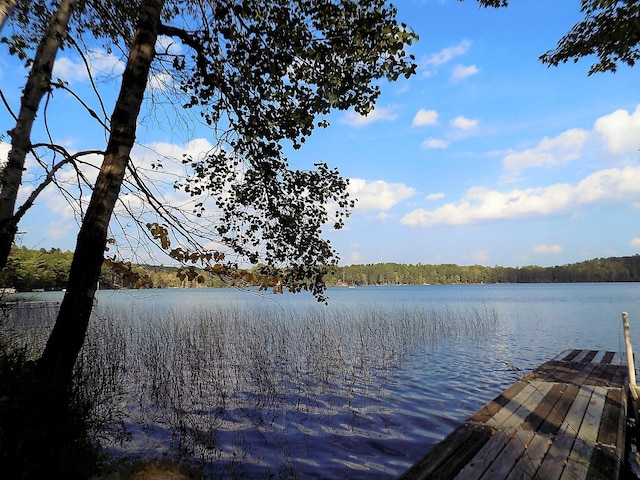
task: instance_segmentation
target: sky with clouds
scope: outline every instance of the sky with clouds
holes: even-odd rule
[[[332,125],[326,130],[317,130],[300,151],[286,150],[295,168],[306,168],[320,160],[338,168],[350,181],[350,192],[359,200],[343,231],[326,231],[345,264],[389,262],[478,264],[512,266],[566,264],[599,257],[633,255],[640,251],[640,69],[621,66],[617,72],[587,76],[591,58],[550,68],[537,60],[580,20],[579,0],[512,0],[506,9],[481,9],[473,0],[398,0],[398,17],[421,37],[410,49],[418,64],[415,77],[381,85],[382,93],[376,109],[365,118],[353,112],[334,112],[326,118]],[[204,127],[180,123],[169,107],[141,116],[134,159],[141,164],[157,163],[164,156],[196,155],[211,148],[212,139]],[[78,218],[56,188],[49,188],[20,224],[19,243],[31,248],[74,248]],[[104,133],[79,109],[68,93],[56,91],[49,103],[49,121],[45,126],[42,114],[36,131],[41,138],[47,130],[55,141],[72,151],[105,147]],[[101,73],[99,88],[104,93],[106,115],[110,115],[123,66],[120,59],[104,52],[93,52],[92,67]],[[9,104],[16,110],[26,73],[4,50],[0,54],[0,87]],[[79,91],[91,89],[79,58],[67,50],[59,56],[54,73]],[[170,188],[185,172],[179,164],[164,163],[161,171],[152,172],[155,188],[175,204],[188,205],[191,200]],[[145,208],[138,196],[125,190],[122,195],[129,211],[140,212]],[[39,179],[28,170],[36,160],[30,159],[20,198],[25,198]],[[0,111],[0,132],[5,132],[14,126],[5,109]],[[132,224],[120,206],[117,219],[124,228]],[[0,155],[7,156],[7,136],[0,137]],[[74,183],[74,172],[63,172],[62,182]],[[86,157],[88,165],[100,164],[96,155]],[[161,89],[163,77],[155,77],[151,85]],[[87,166],[89,178],[96,173]]]

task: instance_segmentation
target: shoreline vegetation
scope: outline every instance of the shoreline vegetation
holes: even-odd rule
[[[475,265],[461,266],[454,264],[410,264],[384,263],[330,267],[324,279],[327,286],[429,285],[441,284],[548,283],[624,282],[640,282],[640,254],[631,256],[599,258],[576,263],[549,267],[532,266],[512,267]],[[14,247],[4,270],[0,276],[0,288],[23,291],[64,290],[66,286],[73,252],[54,249],[31,250],[24,247]],[[131,276],[121,269],[111,269],[107,265],[103,266],[100,282],[100,289],[137,288],[178,288],[248,286],[238,281],[208,275],[203,283],[178,278],[179,268],[174,266],[129,264]]]

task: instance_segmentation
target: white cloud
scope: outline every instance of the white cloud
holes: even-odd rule
[[[358,252],[352,252],[349,259],[349,264],[353,265],[356,264],[363,264],[364,262],[364,256]]]
[[[16,200],[16,207],[21,206],[25,202],[35,189],[42,182],[43,176],[43,171],[32,155],[27,155],[25,159],[25,170],[23,173]],[[50,184],[39,196],[46,204],[50,211],[61,214],[65,218],[69,218],[73,217],[73,211],[66,200],[58,194],[58,190]],[[77,175],[74,170],[69,167],[65,167],[58,171],[56,177],[61,184],[68,185],[73,185],[77,180]],[[6,164],[8,153],[11,147],[9,143],[0,142],[0,165]],[[90,173],[85,167],[84,172],[90,178]],[[83,157],[83,160],[88,161],[89,157]]]
[[[610,114],[597,118],[592,131],[580,129],[569,129],[552,138],[545,137],[533,148],[520,151],[508,150],[502,161],[506,173],[502,181],[513,181],[524,169],[533,168],[562,166],[581,157],[587,143],[594,140],[600,142],[605,151],[616,154],[627,154],[637,152],[640,148],[640,138],[637,134],[640,129],[640,104],[631,115],[625,110],[618,110]]]
[[[149,87],[153,89],[162,91],[166,91],[168,86],[171,86],[173,83],[173,78],[168,72],[159,73],[154,75],[149,78]]]
[[[138,172],[144,179],[149,189],[166,204],[177,206],[186,211],[190,211],[196,203],[206,202],[206,195],[195,197],[185,192],[181,189],[177,190],[173,188],[176,181],[181,181],[189,172],[182,163],[183,155],[188,155],[195,160],[201,158],[208,153],[214,150],[214,146],[205,138],[197,138],[183,144],[178,144],[163,142],[150,143],[144,147],[135,146],[132,155],[132,162],[138,168]],[[121,195],[122,202],[127,204],[134,211],[141,211],[146,209],[146,203],[139,198],[138,193],[124,194]],[[152,165],[161,165],[161,168],[152,168]],[[213,215],[214,207],[209,213]]]
[[[470,49],[471,43],[466,40],[462,40],[459,44],[454,46],[448,47],[443,49],[439,52],[429,55],[425,61],[425,65],[431,65],[438,66],[444,64],[448,62],[454,58],[460,56],[464,54]]]
[[[455,81],[459,81],[476,74],[480,71],[476,65],[462,66],[464,65],[457,65],[452,72],[452,76]]]
[[[8,155],[11,148],[10,143],[0,142],[0,168],[6,164],[8,159]]]
[[[580,182],[575,189],[575,200],[581,204],[587,204],[602,201],[625,201],[630,200],[630,195],[635,195],[640,193],[640,166],[628,166],[622,169],[614,168],[599,171],[590,175]]]
[[[451,120],[450,124],[455,127],[463,130],[467,130],[475,128],[479,123],[477,119],[469,119],[463,116],[459,116]]]
[[[596,120],[594,130],[602,135],[606,147],[609,152],[618,154],[622,154],[634,152],[640,149],[640,110],[640,104],[631,115],[625,110],[617,110]]]
[[[580,157],[584,145],[589,137],[589,133],[581,129],[570,129],[553,138],[546,137],[534,148],[518,152],[510,150],[504,158],[502,162],[510,177],[515,176],[525,169],[529,168],[547,166],[547,167],[563,165]]]
[[[70,230],[72,227],[69,222],[56,221],[48,225],[47,232],[47,236],[55,240],[61,239],[68,235]]]
[[[416,114],[414,118],[412,123],[412,127],[420,126],[433,125],[437,124],[438,116],[438,112],[434,110],[430,110],[420,109]]]
[[[629,244],[633,247],[640,247],[640,237],[636,237],[631,240]]]
[[[393,215],[387,212],[380,212],[372,218],[375,218],[373,219],[381,223],[383,223],[393,217]]]
[[[70,82],[76,80],[84,81],[84,80],[88,79],[86,68],[84,64],[79,62],[77,63],[67,57],[60,57],[55,61],[53,72],[53,76]]]
[[[59,225],[62,225],[61,219],[67,221],[74,219],[76,215],[74,208],[59,192],[57,188],[49,187],[38,197],[46,202],[47,207],[53,214]]]
[[[182,163],[183,153],[188,153],[194,158],[200,158],[215,148],[208,140],[200,138],[184,144],[162,143],[152,143],[145,146],[136,145],[132,153],[132,164],[137,167],[147,186],[163,205],[179,207],[185,212],[181,219],[188,221],[196,220],[191,213],[195,203],[207,201],[206,197],[191,197],[188,193],[173,188],[175,182],[185,177],[188,172]],[[77,205],[71,205],[54,185],[49,185],[41,194],[35,205],[36,214],[45,218],[41,222],[48,238],[57,240],[69,235],[77,229]],[[130,219],[131,214],[144,223],[151,210],[140,193],[129,184],[125,182],[115,212],[118,219],[110,224],[116,238],[123,227],[129,234],[137,228],[134,222]],[[19,191],[18,204],[22,203],[42,179],[42,170],[31,156],[27,156],[25,177]],[[57,178],[75,200],[79,199],[77,187],[77,173],[71,167],[65,167],[57,172]],[[203,229],[217,218],[218,212],[214,207],[208,209],[204,218],[198,220]],[[82,165],[83,174],[92,182],[96,179],[97,169]],[[97,155],[83,157],[84,161],[95,166],[101,163],[102,157]],[[10,149],[9,144],[0,142],[0,161]],[[162,164],[163,168],[156,170],[151,168],[151,163]],[[86,189],[82,201],[86,204],[89,197]],[[131,238],[140,235],[135,233]]]
[[[426,200],[427,200],[431,201],[440,199],[445,197],[445,194],[441,192],[437,192],[439,193],[434,193],[427,195]]]
[[[103,51],[96,51],[92,53],[92,57],[90,63],[93,72],[109,75],[119,75],[123,73],[126,65],[123,60],[111,54],[109,54]]]
[[[86,52],[86,56],[93,76],[102,75],[120,75],[124,70],[125,65],[123,61],[114,55],[101,50]],[[68,57],[59,57],[54,64],[53,76],[69,82],[78,81],[86,81],[89,77],[85,64],[81,59],[72,59]]]
[[[536,245],[533,249],[534,253],[545,254],[558,254],[563,252],[563,248],[559,245],[558,244],[550,245],[542,244],[537,246]]]
[[[407,214],[401,219],[401,223],[408,226],[427,227],[438,225],[466,225],[491,220],[508,219],[548,215],[568,211],[577,206],[605,202],[629,202],[629,199],[640,194],[640,166],[629,166],[622,169],[612,168],[593,173],[575,185],[561,183],[539,188],[519,189],[503,192],[480,187],[474,187],[468,190],[466,195],[457,202],[446,204],[434,210],[417,209]]]
[[[88,51],[85,55],[89,64],[90,72],[94,78],[115,76],[119,76],[124,72],[125,62],[119,58],[102,50],[97,50],[93,51]],[[80,58],[61,57],[56,60],[54,67],[54,76],[71,83],[75,81],[82,82],[89,80],[89,73],[85,64]],[[168,72],[160,72],[151,76],[149,80],[149,87],[153,89],[164,90],[173,83],[173,78]],[[168,51],[176,55],[180,50],[180,46],[174,43],[170,43],[169,37],[164,37],[166,45],[159,42],[158,46],[161,51]]]
[[[179,55],[183,53],[183,49],[181,44],[175,41],[173,37],[161,35],[157,37],[156,48],[159,52],[166,53],[172,55]]]
[[[148,168],[152,164],[156,164],[161,163],[163,166],[162,171],[174,173],[179,174],[184,172],[184,168],[182,164],[183,155],[186,154],[195,159],[201,158],[206,154],[214,150],[214,146],[206,139],[202,138],[196,138],[184,144],[177,144],[165,142],[157,142],[148,144],[143,147],[139,146],[135,146],[133,151],[132,158],[136,164]]]
[[[32,185],[23,183],[19,186],[18,193],[16,200],[16,205],[21,206],[29,197],[36,188]],[[41,195],[45,195],[47,191],[46,189],[45,193],[41,193]]]
[[[482,250],[482,251],[475,252],[472,256],[476,262],[484,263],[488,262],[489,258],[489,254],[486,250]]]
[[[360,127],[379,121],[396,121],[397,115],[392,108],[376,108],[364,117],[354,111],[348,111],[340,122],[353,127]]]
[[[447,141],[439,139],[430,138],[421,143],[422,147],[432,149],[442,149],[446,148],[449,144]]]
[[[380,180],[369,182],[363,179],[357,178],[350,179],[348,191],[351,196],[357,199],[355,211],[361,211],[378,210],[385,211],[390,209],[401,201],[411,197],[415,194],[415,189],[406,186],[400,183],[390,183]]]

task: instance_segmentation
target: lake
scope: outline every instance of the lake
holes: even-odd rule
[[[319,304],[308,294],[261,295],[230,289],[99,291],[93,324],[96,338],[108,338],[111,346],[89,341],[88,356],[94,362],[103,357],[106,363],[118,357],[118,377],[127,391],[118,401],[126,407],[125,424],[130,434],[127,442],[108,446],[114,454],[135,453],[160,455],[169,452],[202,464],[212,478],[396,478],[468,416],[523,374],[569,348],[624,350],[621,311],[629,312],[634,347],[640,349],[640,284],[598,284],[438,285],[383,287],[330,288],[330,306]],[[41,300],[59,299],[61,294],[37,294]]]

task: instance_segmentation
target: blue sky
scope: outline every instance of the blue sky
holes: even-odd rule
[[[580,20],[579,0],[513,0],[507,9],[480,9],[474,0],[398,0],[398,18],[420,35],[420,41],[410,47],[418,62],[417,74],[409,80],[381,84],[383,93],[374,112],[364,118],[347,111],[329,115],[330,128],[316,131],[301,150],[288,152],[293,167],[303,168],[322,160],[351,180],[351,192],[359,201],[344,230],[326,233],[346,264],[389,262],[412,263],[446,263],[514,266],[566,264],[598,257],[632,255],[640,252],[640,70],[621,66],[616,74],[587,75],[592,58],[549,68],[537,60]],[[137,147],[134,156],[137,162],[153,162],[158,153],[179,158],[185,150],[195,154],[211,147],[211,135],[198,124],[178,124],[170,108],[142,115],[137,139],[151,148]],[[20,243],[28,247],[73,249],[77,230],[77,216],[56,189],[50,188],[20,225]],[[104,134],[65,92],[56,92],[49,105],[49,130],[53,138],[73,151],[105,147]],[[122,66],[120,60],[101,51],[92,54],[94,71],[103,73],[98,86],[104,93],[106,114],[111,113]],[[0,55],[0,87],[16,111],[25,73],[4,49]],[[90,91],[77,57],[66,51],[59,56],[55,73],[79,91]],[[184,171],[166,166],[164,173],[153,178],[159,193]],[[120,234],[118,245],[142,257],[134,228],[128,236]],[[14,125],[4,109],[0,113],[0,131],[5,132]],[[27,171],[22,198],[37,179]],[[35,137],[42,138],[44,130],[41,114]],[[119,209],[120,223],[126,227],[132,224]],[[0,145],[0,156],[8,152],[7,137]],[[172,202],[188,200],[167,193]],[[137,201],[132,194],[129,205],[135,211]],[[67,180],[73,182],[74,175],[67,171]]]

